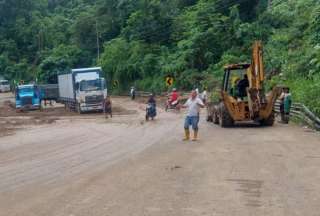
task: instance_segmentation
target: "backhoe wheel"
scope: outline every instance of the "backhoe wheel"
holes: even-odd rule
[[[221,127],[230,127],[234,125],[234,122],[227,109],[223,104],[220,108],[220,110],[219,123]]]
[[[218,117],[217,113],[212,114],[214,115],[213,118],[213,123],[215,124],[219,124],[219,115]]]
[[[275,114],[273,111],[267,119],[260,120],[260,125],[263,126],[273,126],[275,119]]]
[[[207,119],[206,117],[207,122],[213,122],[213,118],[211,114],[207,113]]]

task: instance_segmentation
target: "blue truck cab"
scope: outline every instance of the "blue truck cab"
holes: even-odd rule
[[[16,91],[16,97],[15,95],[16,103],[16,109],[40,109],[41,107],[41,95],[39,89],[36,85],[31,84],[29,85],[21,85],[17,86]]]

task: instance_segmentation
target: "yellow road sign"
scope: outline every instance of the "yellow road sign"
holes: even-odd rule
[[[171,77],[166,77],[166,85],[168,86],[172,86],[174,82],[174,79]]]
[[[119,83],[118,80],[114,80],[113,83],[113,87],[118,87]]]

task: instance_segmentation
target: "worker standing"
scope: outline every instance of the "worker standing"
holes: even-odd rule
[[[281,100],[280,108],[281,118],[281,122],[287,124],[289,123],[290,117],[290,112],[292,101],[291,92],[290,94],[290,90],[287,86],[285,89],[284,87],[282,94],[281,94],[279,99]]]
[[[185,119],[184,127],[185,131],[185,138],[182,140],[186,141],[190,139],[190,132],[189,128],[191,124],[194,134],[192,141],[196,141],[198,137],[198,126],[200,114],[200,108],[203,108],[204,106],[203,102],[202,101],[198,96],[195,90],[193,90],[190,97],[187,101],[182,107],[188,109],[187,115]]]
[[[133,85],[130,90],[130,92],[131,100],[135,100],[136,92],[135,88]]]
[[[202,93],[201,96],[201,98],[204,104],[206,105],[207,101],[207,93],[206,88],[205,88]]]
[[[197,96],[197,97],[201,96],[199,94],[199,89],[197,88],[195,89]]]
[[[112,119],[112,102],[109,95],[105,98],[104,103],[104,107],[103,105],[104,110],[105,118],[109,118],[108,117],[109,114]]]

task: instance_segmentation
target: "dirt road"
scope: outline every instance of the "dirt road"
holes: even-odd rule
[[[57,120],[50,124],[32,125],[9,136],[0,137],[0,215],[42,216],[134,216],[151,215],[158,216],[171,215],[176,216],[221,215],[254,216],[261,215],[288,216],[303,215],[318,216],[320,211],[320,134],[295,126],[277,125],[271,128],[264,128],[243,126],[238,128],[222,129],[201,119],[200,142],[181,142],[182,132],[183,114],[160,112],[157,120],[153,122],[144,122],[143,106],[123,98],[116,98],[113,103],[128,111],[107,120],[98,115],[68,116],[57,116]]]

